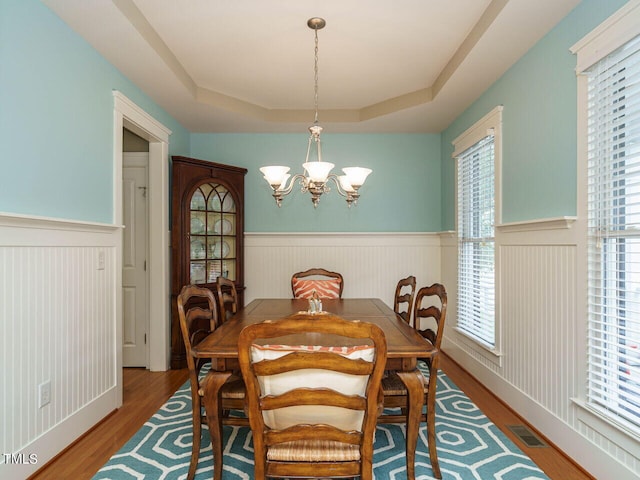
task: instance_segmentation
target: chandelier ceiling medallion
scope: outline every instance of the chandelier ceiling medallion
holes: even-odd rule
[[[277,205],[281,206],[283,197],[291,193],[296,180],[300,181],[301,191],[310,193],[314,207],[317,207],[321,195],[330,191],[328,184],[330,179],[334,182],[340,195],[346,198],[348,206],[356,204],[359,197],[359,190],[372,170],[367,168],[357,167],[342,168],[344,175],[339,176],[331,172],[335,164],[322,161],[321,141],[320,136],[323,129],[318,122],[318,31],[327,25],[323,18],[314,17],[307,21],[307,26],[315,31],[314,84],[315,115],[313,125],[308,128],[310,133],[305,163],[303,165],[304,173],[295,175],[287,182],[291,176],[288,172],[291,168],[284,166],[265,166],[260,169],[271,188]],[[315,161],[309,156],[314,154],[315,149]]]

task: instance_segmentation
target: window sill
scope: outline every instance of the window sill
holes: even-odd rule
[[[564,216],[562,217],[533,220],[518,222],[505,223],[496,225],[497,229],[504,233],[537,231],[544,230],[561,230],[570,229],[578,218],[574,216]]]

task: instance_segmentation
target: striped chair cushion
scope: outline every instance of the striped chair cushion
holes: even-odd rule
[[[293,284],[294,298],[312,298],[313,291],[315,290],[319,298],[324,299],[337,299],[340,295],[340,279],[320,280],[308,280],[293,278]]]
[[[251,358],[268,359],[272,359],[281,357],[286,353],[290,353],[294,351],[323,351],[337,353],[351,359],[362,358],[372,362],[374,350],[371,345],[335,346],[309,345],[286,345],[272,344],[260,345],[254,344],[252,347],[263,354],[257,354]],[[285,352],[283,353],[266,353],[268,352]],[[362,352],[356,355],[355,352]]]
[[[315,388],[327,387],[339,392],[349,395],[364,395],[367,383],[368,377],[340,373],[317,369],[303,369],[265,377],[257,377],[263,395],[280,395],[294,388],[304,387]],[[320,407],[311,405],[289,407],[263,412],[265,424],[271,428],[282,429],[297,424],[308,423],[333,425],[344,430],[360,430],[362,426],[363,412],[328,406]],[[375,350],[371,345],[362,345],[346,347],[327,347],[304,345],[257,345],[253,344],[251,350],[252,362],[278,358],[292,352],[301,350],[314,351],[318,350],[329,351],[340,354],[351,359],[363,359],[367,361],[373,361]]]

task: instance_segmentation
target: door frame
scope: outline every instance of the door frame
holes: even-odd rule
[[[148,231],[149,235],[148,248],[149,293],[148,297],[149,331],[149,370],[154,371],[165,371],[169,369],[170,361],[170,347],[169,334],[170,330],[169,247],[170,232],[169,227],[169,138],[171,131],[148,114],[119,91],[114,91],[114,142],[113,215],[115,225],[123,225],[122,203],[123,145],[123,128],[126,128],[149,142],[148,191],[149,213]],[[118,383],[121,397],[122,383],[122,257],[122,235],[120,235],[116,254],[119,264],[116,269],[116,343],[117,353],[116,370],[120,376]]]

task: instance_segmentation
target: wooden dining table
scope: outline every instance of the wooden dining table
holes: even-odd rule
[[[431,344],[427,342],[408,324],[380,299],[368,298],[364,299],[323,299],[323,310],[346,319],[357,319],[377,324],[384,331],[387,342],[387,356],[386,369],[396,371],[407,388],[409,399],[406,433],[406,454],[407,476],[409,480],[415,480],[415,454],[421,415],[424,399],[422,375],[417,369],[417,358],[433,358],[439,353]],[[226,321],[193,348],[193,355],[197,358],[210,358],[212,367],[208,374],[203,398],[203,402],[207,415],[207,422],[212,438],[214,469],[214,480],[221,480],[223,463],[222,444],[222,415],[220,389],[231,375],[239,370],[237,341],[241,330],[248,325],[269,319],[273,320],[308,311],[309,304],[307,299],[255,299]],[[322,339],[314,338],[313,344],[323,344]]]

